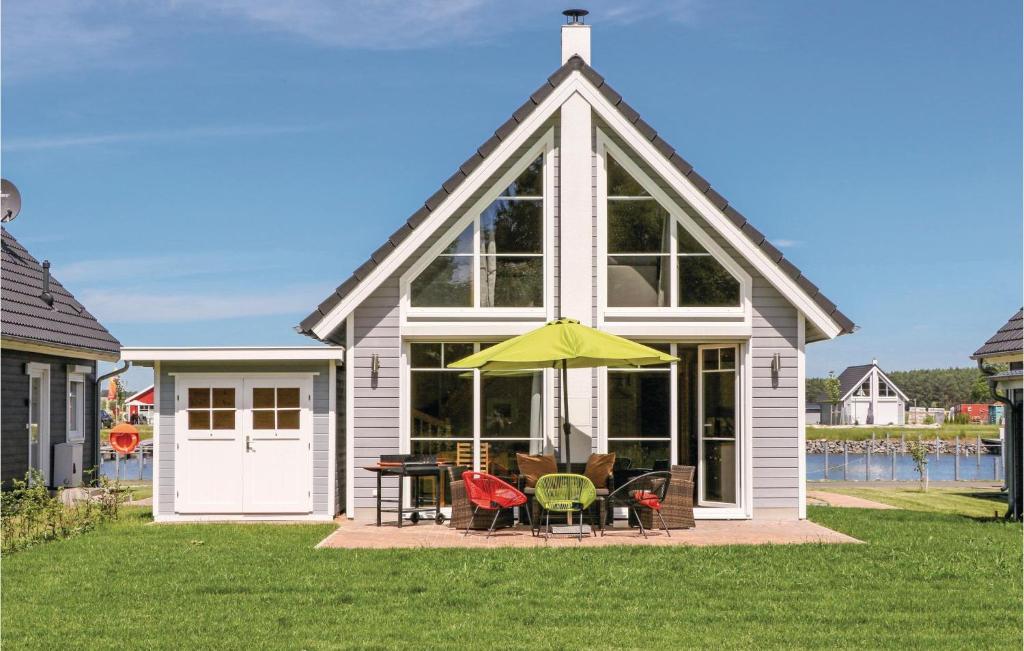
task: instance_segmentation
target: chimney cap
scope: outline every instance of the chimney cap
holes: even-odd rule
[[[567,18],[567,24],[585,24],[584,17],[590,13],[587,9],[574,8],[563,10],[562,14]]]

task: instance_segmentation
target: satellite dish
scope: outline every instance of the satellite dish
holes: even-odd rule
[[[20,193],[14,184],[6,179],[0,180],[0,222],[5,223],[13,221],[19,214],[21,207],[21,200]]]

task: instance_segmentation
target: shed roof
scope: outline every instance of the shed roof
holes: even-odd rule
[[[0,319],[3,339],[91,353],[98,358],[117,360],[121,344],[80,302],[51,275],[49,292],[55,298],[52,307],[40,298],[43,290],[43,266],[3,227],[2,232],[2,315]]]
[[[1015,314],[991,337],[970,357],[975,360],[1008,355],[1024,352],[1024,308]]]
[[[856,325],[808,279],[737,210],[721,195],[670,145],[659,136],[602,76],[577,55],[572,57],[552,74],[513,114],[508,120],[495,131],[494,135],[480,146],[430,198],[415,212],[347,279],[295,328],[300,333],[315,337],[312,329],[378,266],[441,204],[446,197],[454,192],[462,183],[533,110],[574,72],[579,71],[619,112],[627,121],[635,127],[749,239],[767,254],[769,258],[806,292],[817,305],[839,325],[842,334],[854,332]]]

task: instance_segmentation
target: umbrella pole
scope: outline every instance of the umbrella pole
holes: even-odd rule
[[[568,392],[567,369],[567,361],[563,359],[561,373],[562,378],[561,387],[563,406],[562,421],[563,419],[562,428],[565,441],[565,459],[567,466],[567,472],[572,473],[571,451],[570,436],[571,428],[568,415]]]

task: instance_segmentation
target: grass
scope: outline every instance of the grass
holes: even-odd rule
[[[153,425],[144,425],[140,424],[135,426],[139,433],[140,440],[145,440],[153,437]],[[107,443],[109,439],[110,428],[105,428],[100,430],[101,443]]]
[[[986,438],[998,438],[1000,428],[996,425],[981,425],[971,424],[965,425],[945,424],[937,428],[919,427],[877,426],[871,427],[824,427],[806,426],[806,436],[807,440],[869,440],[873,432],[878,439],[884,439],[886,434],[898,439],[901,434],[905,435],[908,442],[915,440],[920,436],[925,441],[934,440],[937,434],[943,440],[952,440],[959,435],[962,441],[973,441],[979,436]]]
[[[568,645],[587,648],[899,648],[1000,649],[1021,648],[1021,525],[916,511],[810,508],[811,519],[868,542],[863,545],[743,546],[708,548],[587,548],[466,550],[316,550],[312,547],[332,529],[329,525],[205,525],[147,526],[148,510],[130,509],[124,519],[87,535],[19,553],[4,559],[2,624],[4,649],[143,646],[147,648],[562,648]],[[89,607],[67,607],[77,599]]]
[[[849,495],[887,504],[905,509],[938,513],[958,514],[978,518],[990,518],[996,512],[1001,516],[1007,509],[1005,497],[995,491],[963,487],[947,488],[932,487],[926,492],[922,492],[916,484],[912,487],[901,488],[887,487],[849,487],[834,488],[823,482],[823,484],[809,484],[807,489]]]

